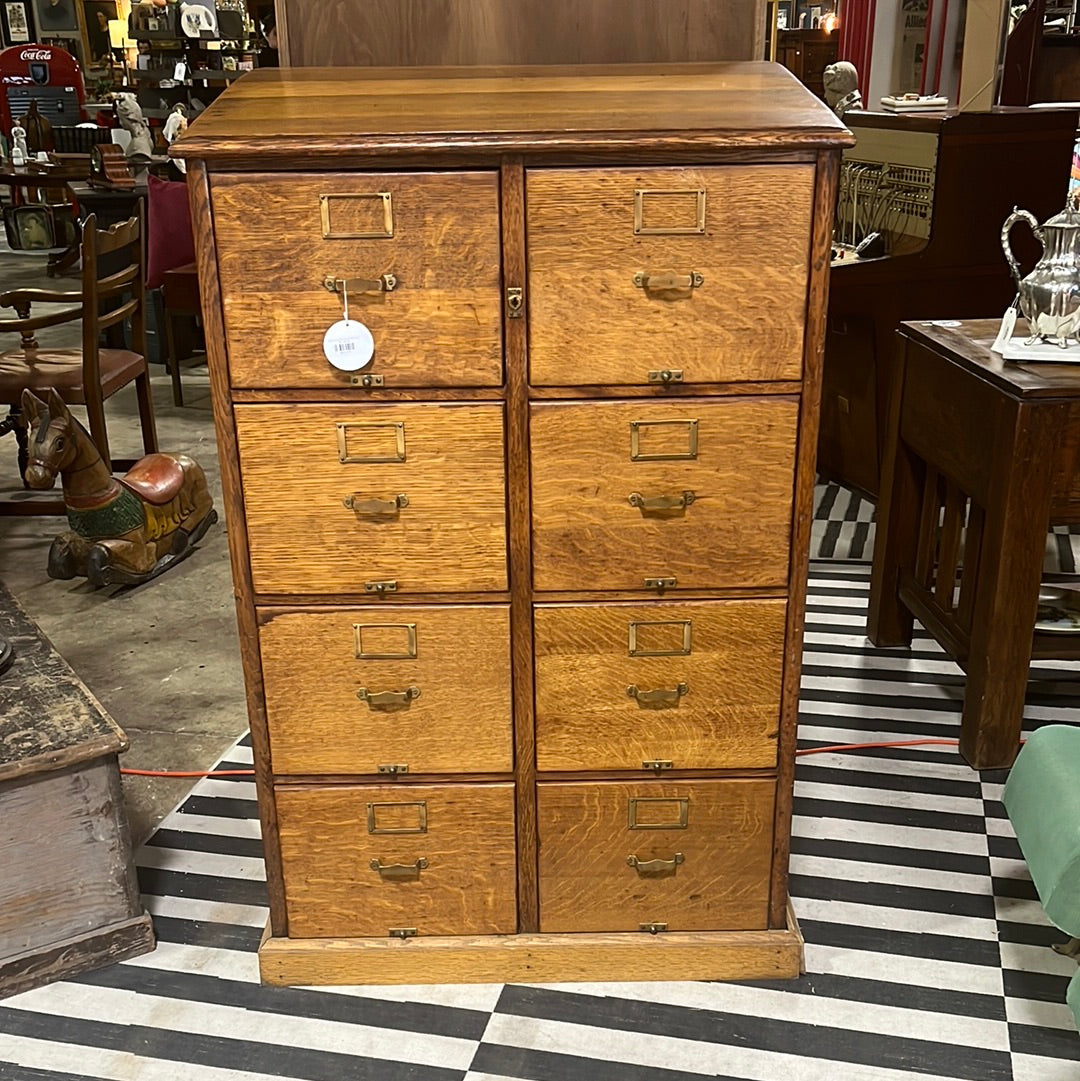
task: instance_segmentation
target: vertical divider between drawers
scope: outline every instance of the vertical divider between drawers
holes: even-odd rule
[[[525,288],[525,309],[519,318],[504,318],[504,351],[506,398],[508,531],[511,598],[511,636],[515,756],[518,915],[518,932],[535,932],[539,929],[534,699],[530,489],[528,428],[529,416],[527,352],[527,305],[524,165],[520,156],[503,158],[500,180],[503,285]]]
[[[819,420],[819,408],[828,293],[833,210],[840,155],[832,150],[818,153],[809,254],[810,267],[805,326],[803,376],[793,506],[786,637],[778,761],[778,776],[774,823],[774,847],[770,890],[769,927],[782,928],[787,925],[788,889],[794,773],[808,569]]]
[[[276,813],[274,801],[263,680],[251,576],[242,486],[239,468],[220,283],[207,172],[201,159],[188,162],[188,193],[196,244],[196,256],[212,395],[212,402],[221,472],[240,643],[257,786],[268,890],[271,931],[281,938],[288,932]]]

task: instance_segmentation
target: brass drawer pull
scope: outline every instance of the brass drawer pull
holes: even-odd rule
[[[370,867],[375,871],[385,880],[414,880],[419,879],[421,870],[428,868],[428,861],[422,857],[416,860],[414,864],[391,864],[383,865],[377,858],[370,861]]]
[[[700,272],[692,271],[688,274],[678,274],[672,271],[666,271],[659,273],[638,272],[633,275],[633,284],[646,291],[689,291],[703,285],[704,277]]]
[[[666,496],[646,497],[639,492],[631,492],[627,497],[630,505],[638,508],[643,516],[673,513],[683,511],[696,500],[696,493],[691,490],[684,490],[681,495],[673,496]]]
[[[684,853],[676,852],[671,860],[655,859],[644,861],[639,860],[634,854],[627,857],[627,865],[635,869],[640,877],[662,877],[675,875],[677,867],[685,861]]]
[[[374,292],[390,292],[397,288],[398,282],[396,275],[392,273],[385,273],[374,279],[358,278],[339,278],[329,275],[325,277],[322,284],[330,292],[338,293],[353,292],[357,293]]]
[[[674,689],[661,688],[648,691],[640,690],[635,684],[627,687],[628,696],[635,699],[641,708],[658,709],[677,707],[679,703],[680,698],[689,692],[688,684],[680,681]]]
[[[385,712],[392,712],[408,708],[412,701],[418,698],[421,693],[420,688],[411,686],[402,691],[371,692],[365,687],[358,688],[356,695],[359,700],[367,702],[370,710]]]
[[[401,509],[409,505],[408,497],[403,493],[396,495],[393,499],[386,500],[375,498],[363,499],[359,492],[343,499],[343,505],[354,512],[358,518],[365,517],[371,518],[396,516]]]

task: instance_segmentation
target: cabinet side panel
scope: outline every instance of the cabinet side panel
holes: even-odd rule
[[[209,184],[205,163],[197,160],[188,162],[188,190],[194,234],[215,425],[218,448],[242,660],[252,741],[266,869],[271,925],[275,936],[287,933],[276,816],[272,796],[271,769],[255,611],[253,602],[244,507],[229,379],[228,362]]]
[[[790,856],[793,787],[810,538],[812,521],[822,364],[827,306],[834,203],[838,171],[838,153],[822,152],[818,157],[811,245],[804,360],[804,384],[801,400],[790,555],[789,596],[779,748],[779,771],[775,817],[773,866],[770,898],[769,927],[776,928],[786,926],[788,899],[788,868]]]

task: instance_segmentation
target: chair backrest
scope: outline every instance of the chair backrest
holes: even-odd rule
[[[146,356],[145,292],[143,242],[143,209],[141,201],[136,215],[107,229],[97,229],[96,214],[88,215],[82,226],[83,363],[84,385],[98,385],[100,373],[98,353],[101,331],[131,320],[130,349]]]

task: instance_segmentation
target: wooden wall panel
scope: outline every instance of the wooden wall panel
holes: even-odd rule
[[[764,48],[764,0],[478,0],[319,0],[276,0],[282,66],[378,66],[666,62],[761,59]]]

